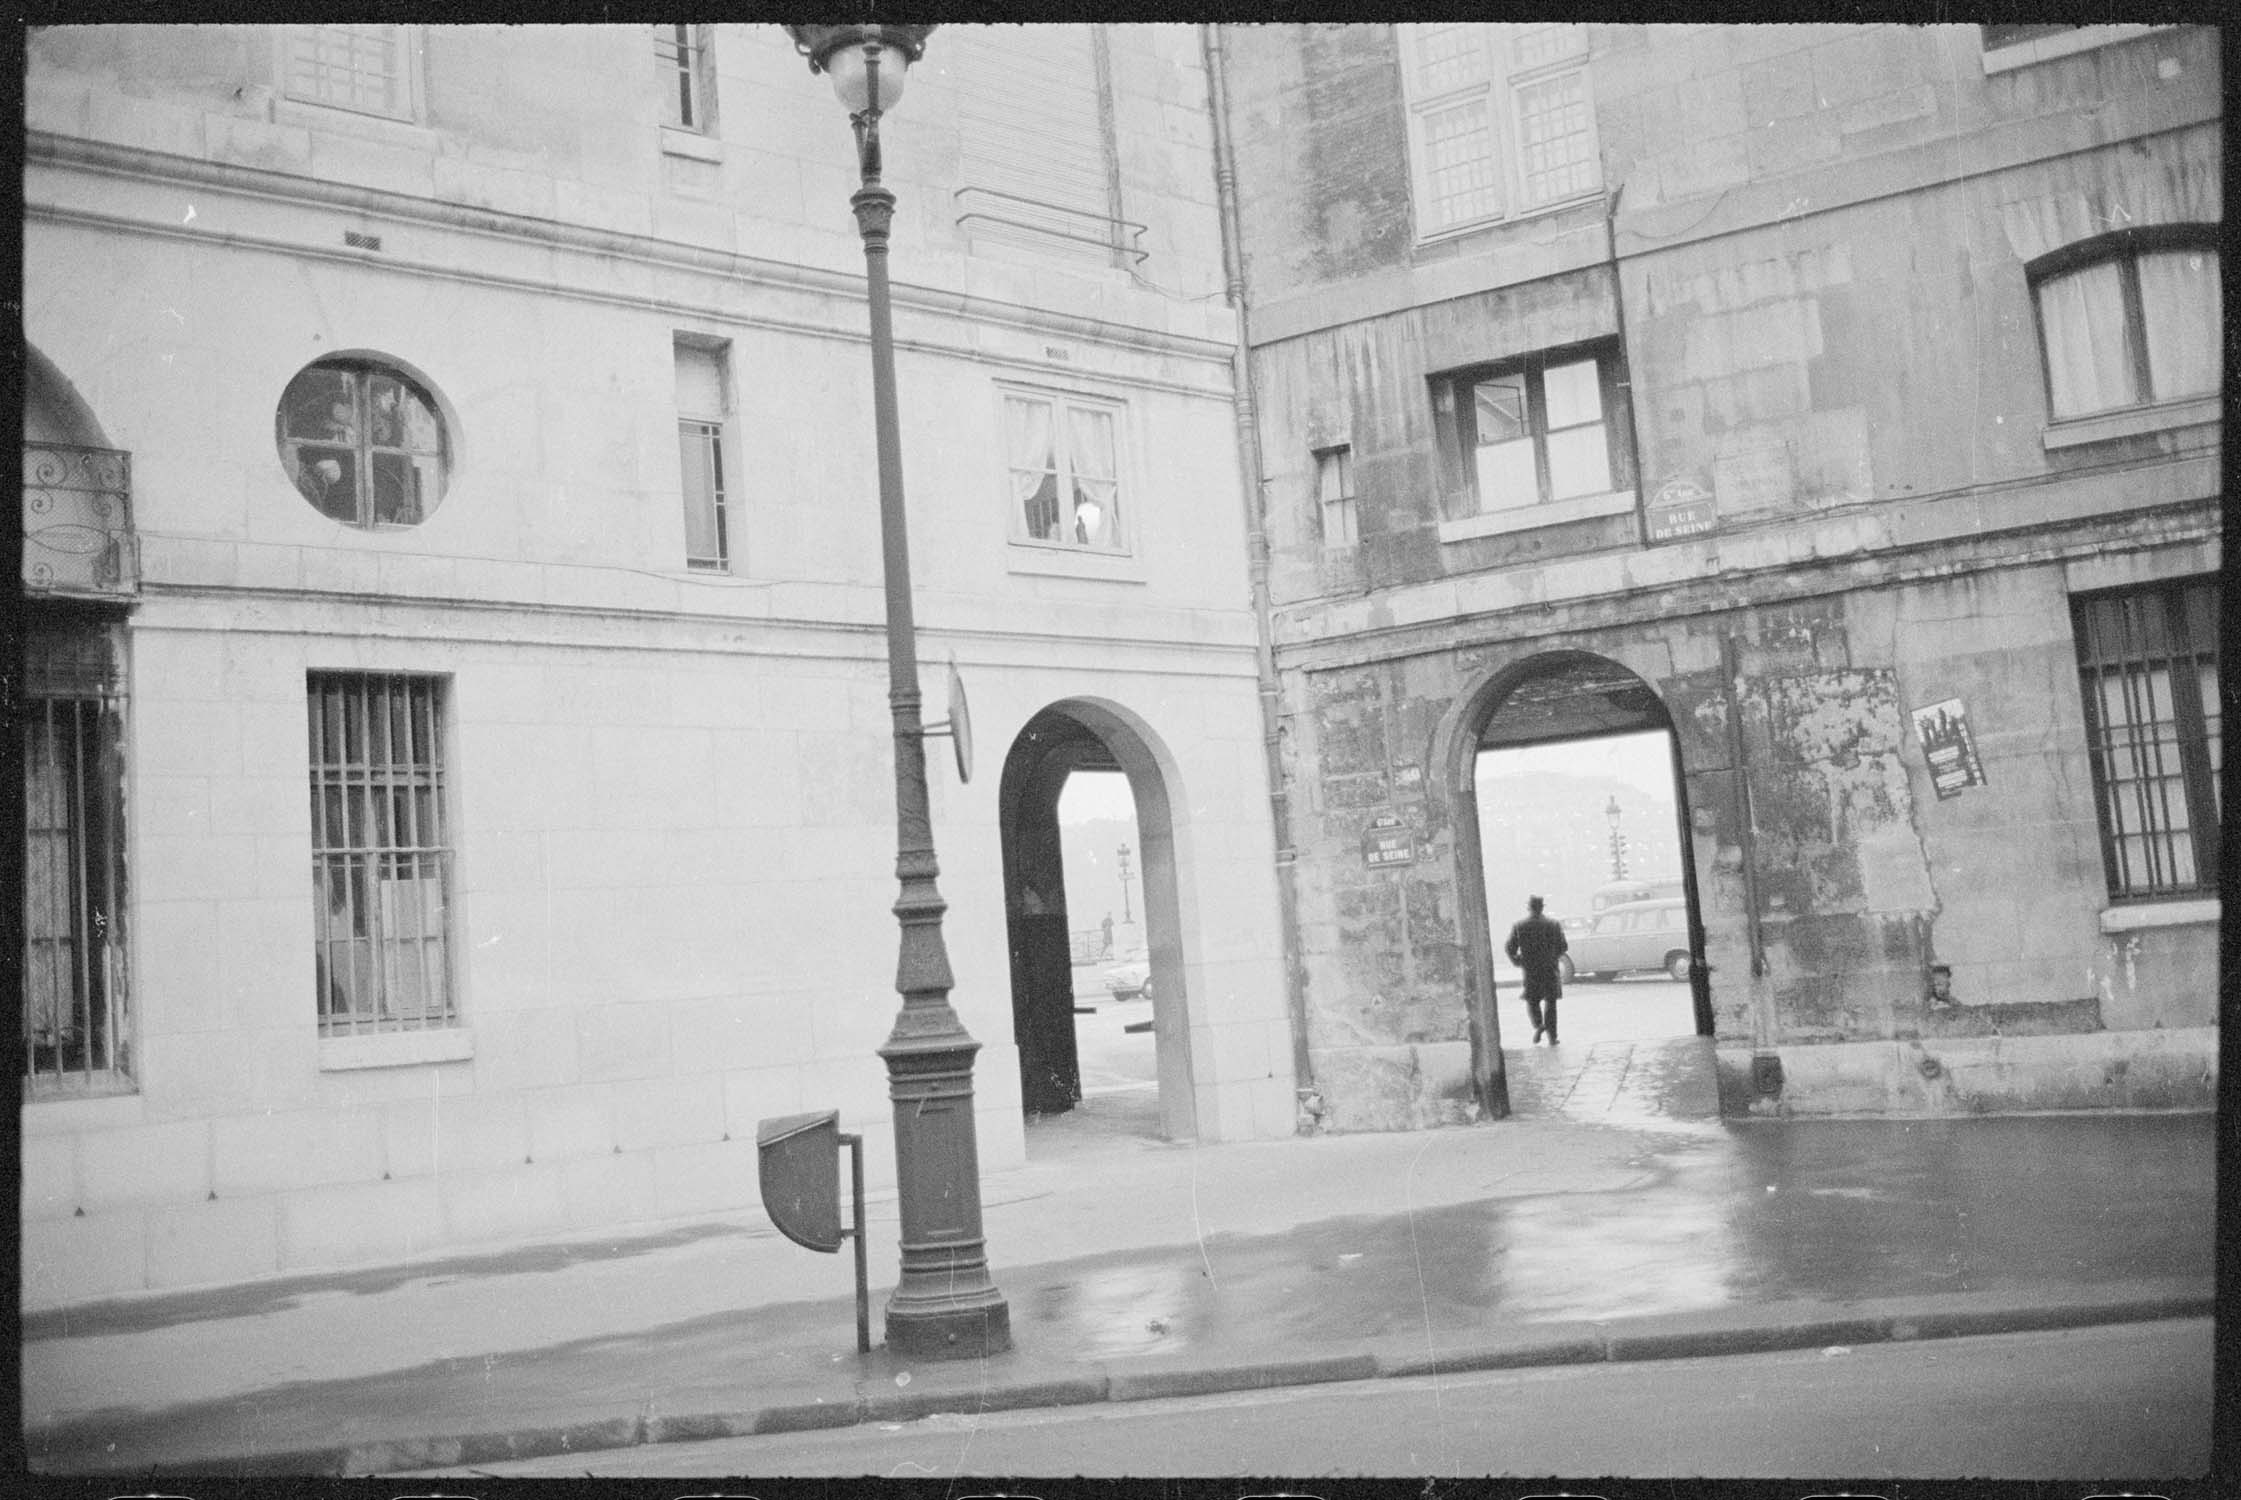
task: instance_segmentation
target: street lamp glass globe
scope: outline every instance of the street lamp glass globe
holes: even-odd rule
[[[877,109],[883,114],[893,109],[902,96],[906,85],[909,57],[900,47],[880,47],[877,43],[868,42],[835,49],[825,60],[825,69],[841,102],[852,115],[867,109],[869,98],[868,54],[876,50],[879,54],[879,98]]]

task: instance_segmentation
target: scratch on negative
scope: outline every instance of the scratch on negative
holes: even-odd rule
[[[1427,1354],[1436,1358],[1428,1297],[1417,1230],[1417,1218],[1413,1202],[1413,1178],[1416,1167],[1425,1151],[1430,1149],[1433,1142],[1430,1133],[1411,1158],[1408,1171],[1404,1178],[1404,1200],[1409,1223],[1412,1257],[1415,1267],[1424,1322]],[[1442,1389],[1436,1370],[1432,1388],[1435,1400],[1435,1410],[1441,1417],[1439,1431],[1445,1433]]]
[[[1191,1153],[1191,1198],[1194,1235],[1201,1256],[1204,1273],[1211,1285],[1218,1285],[1206,1248],[1204,1231],[1200,1215],[1198,1196],[1198,1169],[1197,1158],[1199,1146],[1194,1138]]]

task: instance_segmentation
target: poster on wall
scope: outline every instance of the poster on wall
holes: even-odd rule
[[[1914,709],[1911,716],[1930,769],[1937,797],[1942,801],[1959,795],[1968,787],[1987,784],[1977,753],[1964,702],[1957,697]]]

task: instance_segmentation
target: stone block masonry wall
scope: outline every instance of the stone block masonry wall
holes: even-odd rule
[[[1586,650],[1633,668],[1664,702],[1680,743],[1717,1043],[1743,1063],[1754,1049],[1802,1060],[1784,1099],[1803,1113],[1857,1110],[1873,1066],[1819,1055],[1882,1042],[1931,1049],[1961,1070],[1937,1089],[1885,1088],[1875,1109],[2086,1107],[2127,1102],[2120,1067],[2089,1088],[2084,1038],[2175,1029],[2153,1098],[2170,1103],[2199,1098],[2215,1022],[2212,929],[2190,916],[2109,932],[2062,565],[2044,563],[1769,605],[1578,629],[1290,673],[1296,800],[1303,810],[1300,900],[1311,1060],[1332,1129],[1410,1128],[1472,1119],[1472,947],[1484,900],[1454,854],[1461,804],[1447,768],[1470,763],[1461,708],[1497,672],[1553,650]],[[1939,799],[1908,711],[1959,697],[1977,732],[1985,783]],[[1952,966],[1957,1010],[1933,1009],[1926,990],[1929,963]],[[2035,1036],[2037,1050],[1996,1066],[2000,1037]],[[1741,683],[1734,690],[1720,661],[1731,637]],[[1731,753],[1729,715],[1740,712],[1741,766]],[[2186,565],[2168,554],[2135,565],[2153,572]],[[1983,634],[1943,626],[1958,618],[1983,621]],[[2123,1040],[2092,1045],[2122,1058]]]

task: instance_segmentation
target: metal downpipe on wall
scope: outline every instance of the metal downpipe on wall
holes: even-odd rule
[[[1309,1054],[1305,1013],[1305,975],[1298,942],[1296,858],[1283,765],[1281,695],[1274,659],[1270,583],[1270,553],[1266,523],[1265,468],[1259,434],[1237,204],[1233,145],[1228,127],[1226,62],[1221,23],[1200,23],[1200,40],[1208,84],[1226,298],[1238,317],[1238,341],[1233,357],[1233,401],[1247,530],[1250,590],[1256,629],[1256,666],[1272,824],[1287,1011],[1291,1039],[1298,1131],[1308,1134],[1319,1127],[1322,1114]]]

